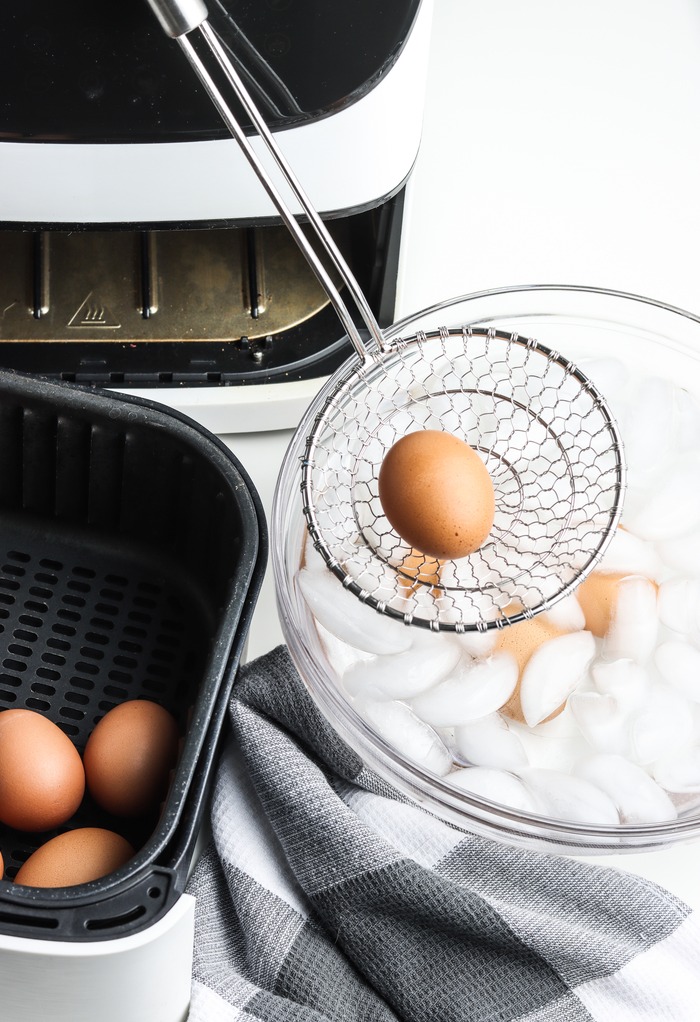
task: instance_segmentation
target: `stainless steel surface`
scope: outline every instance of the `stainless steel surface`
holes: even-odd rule
[[[172,37],[177,37],[191,31],[202,23],[208,16],[208,11],[202,0],[147,0],[150,6],[154,12],[166,34]]]
[[[384,345],[382,332],[357,281],[280,149],[216,34],[208,23],[200,25],[202,36],[210,48],[234,93],[248,115],[276,166],[281,172],[286,185],[307,216],[316,238],[344,285],[371,337],[381,350]],[[305,257],[326,291],[357,352],[363,360],[368,360],[369,356],[352,316],[333,281],[278,190],[235,120],[229,108],[220,102],[216,90],[211,90],[211,79],[207,73],[203,79],[224,120],[246,155],[248,161],[275,204],[283,220],[293,235]],[[191,58],[193,51],[186,40],[180,39],[181,45]],[[201,77],[202,67],[200,62],[196,67]]]
[[[0,233],[0,341],[112,341],[119,342],[220,340],[227,343],[245,336],[251,340],[278,333],[308,319],[329,303],[327,296],[312,274],[285,227],[269,227],[260,229],[141,232],[88,232],[31,234],[9,231]]]

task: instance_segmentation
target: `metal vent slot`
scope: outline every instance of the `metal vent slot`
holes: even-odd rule
[[[285,228],[270,227],[262,229],[143,232],[119,231],[28,233],[0,231],[0,300],[4,313],[0,323],[0,341],[57,342],[234,341],[246,336],[249,340],[278,334],[311,318],[329,302]],[[89,351],[85,353],[85,367],[91,366]],[[104,368],[103,359],[92,368]]]

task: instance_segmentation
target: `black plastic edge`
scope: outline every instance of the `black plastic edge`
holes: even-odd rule
[[[303,113],[297,117],[288,117],[282,122],[276,122],[271,125],[276,133],[320,122],[354,105],[371,93],[374,89],[394,67],[404,50],[414,30],[424,0],[413,0],[414,4],[413,15],[410,26],[406,34],[381,67],[367,80],[346,96],[338,100],[331,106]],[[230,133],[223,125],[219,133],[211,131],[203,133],[195,139],[189,136],[182,138],[175,134],[156,139],[147,144],[159,145],[164,144],[193,144],[199,142],[221,141],[230,138]],[[145,144],[143,139],[104,137],[97,135],[88,139],[61,138],[60,143],[64,145],[118,145]],[[47,145],[55,144],[55,141],[35,136],[7,136],[2,139],[2,143],[16,144]],[[244,134],[251,136],[257,134],[252,125],[244,125]]]

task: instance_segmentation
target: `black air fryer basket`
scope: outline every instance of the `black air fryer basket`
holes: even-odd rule
[[[103,826],[123,834],[139,850],[128,864],[101,880],[71,888],[41,889],[13,885],[10,880],[33,849],[58,832],[28,836],[0,825],[0,845],[8,879],[0,883],[0,933],[65,940],[97,940],[129,934],[151,924],[171,907],[183,891],[233,682],[264,570],[267,539],[259,497],[239,463],[224,444],[189,418],[148,401],[0,371],[0,709],[33,708],[59,725],[81,751],[101,715],[123,700],[147,697],[172,711],[180,726],[181,752],[161,814],[130,824],[109,817],[86,796],[76,816],[64,827]]]

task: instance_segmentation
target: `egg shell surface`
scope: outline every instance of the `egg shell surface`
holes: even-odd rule
[[[50,830],[63,824],[75,813],[82,801],[85,789],[85,774],[79,753],[67,735],[53,722],[36,711],[17,708],[1,711],[0,716],[0,820],[8,826],[27,832]]]
[[[494,487],[485,465],[477,453],[463,441],[449,433],[436,430],[421,430],[403,436],[389,450],[383,459],[378,478],[379,499],[386,517],[401,538],[414,549],[432,557],[449,560],[466,556],[479,548],[487,538],[493,525],[495,510]]]
[[[499,651],[510,653],[515,659],[518,665],[519,673],[518,681],[511,696],[501,709],[506,716],[521,723],[525,723],[520,700],[520,691],[524,669],[535,651],[548,641],[566,633],[540,615],[506,626],[499,630],[495,648]],[[545,719],[549,720],[556,716],[563,708],[563,704]]]
[[[96,726],[88,739],[83,758],[88,789],[97,803],[112,814],[123,817],[138,817],[156,809],[166,792],[170,770],[177,759],[179,739],[178,726],[173,716],[160,705],[149,700],[136,699],[121,703],[106,713]]]
[[[15,884],[36,887],[67,887],[90,882],[113,872],[128,861],[136,852],[128,841],[120,835],[107,829],[87,827],[75,829],[58,835],[36,849],[20,868],[15,877]]]
[[[609,630],[616,613],[620,584],[624,579],[634,577],[628,572],[591,572],[576,590],[576,595],[584,614],[587,630],[592,632],[597,638],[603,638]]]

